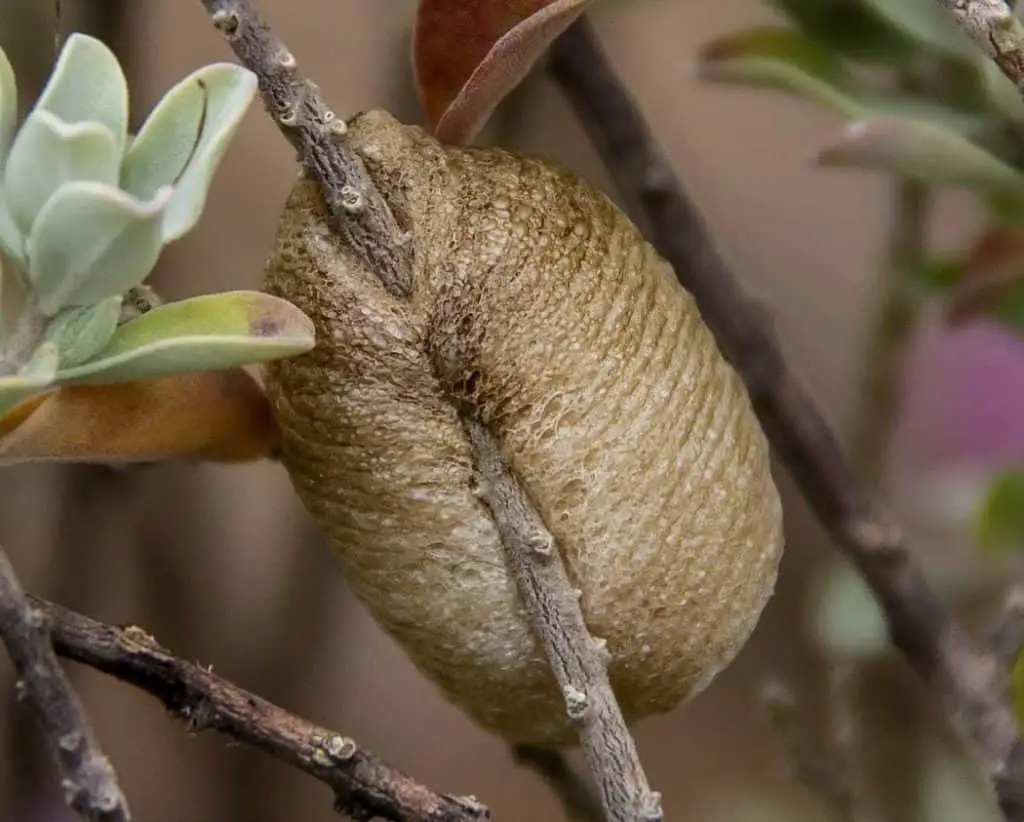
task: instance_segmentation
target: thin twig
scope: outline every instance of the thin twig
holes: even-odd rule
[[[542,778],[554,794],[560,798],[567,819],[573,822],[602,822],[605,816],[600,802],[583,779],[574,770],[561,752],[540,747],[522,744],[512,746],[513,757],[517,763],[532,770]]]
[[[30,601],[22,589],[5,553],[0,548],[0,634],[20,679],[20,687],[35,712],[62,776],[62,786],[67,804],[85,819],[95,822],[128,822],[131,817],[126,800],[118,784],[114,769],[99,747],[84,709],[53,652],[46,614]]]
[[[991,642],[996,654],[1002,661],[1005,667],[1009,669],[1013,668],[1024,646],[1024,583],[1017,583],[1011,590],[1007,596],[1002,609],[991,630]]]
[[[851,438],[851,453],[856,455],[859,468],[872,484],[880,484],[883,475],[895,418],[897,376],[903,353],[916,319],[917,301],[909,285],[910,275],[923,259],[927,220],[930,212],[931,196],[926,186],[915,180],[897,180],[892,183],[891,211],[885,260],[881,268],[879,289],[882,299],[869,340],[859,410]]]
[[[918,674],[936,690],[954,721],[976,745],[1007,820],[1024,820],[1024,752],[1017,720],[1006,698],[1007,676],[993,653],[978,646],[952,618],[926,582],[896,526],[852,468],[813,399],[786,364],[763,310],[747,296],[718,252],[702,218],[651,135],[646,122],[613,71],[585,21],[573,25],[552,47],[551,71],[567,95],[627,201],[648,225],[652,241],[696,300],[718,343],[745,381],[760,420],[776,452],[794,476],[811,508],[865,579],[885,613],[892,640]]]
[[[298,72],[295,56],[264,22],[249,0],[203,0],[203,5],[242,63],[256,74],[265,108],[277,126],[297,151],[300,162],[318,184],[333,219],[333,226],[364,259],[391,292],[399,296],[408,295],[411,281],[412,247],[410,242],[395,244],[390,238],[405,236],[385,200],[373,184],[362,161],[344,142],[345,122],[324,105],[314,84]]]
[[[1024,95],[1024,25],[1016,17],[1011,7],[1003,0],[937,0],[941,5],[951,13],[964,32],[972,38]]]
[[[34,607],[50,620],[53,643],[58,654],[111,675],[158,698],[174,716],[187,722],[191,731],[213,730],[263,751],[328,785],[336,794],[338,810],[357,820],[379,818],[396,822],[477,822],[491,818],[488,810],[473,798],[441,795],[421,785],[364,750],[351,739],[304,720],[198,666],[174,656],[138,626],[112,627],[51,603],[29,597]]]
[[[834,819],[840,822],[866,822],[867,818],[853,786],[850,764],[843,755],[846,751],[834,751],[828,746],[812,737],[800,716],[797,696],[789,685],[781,681],[774,680],[764,683],[761,693],[761,700],[776,731],[787,747],[788,759],[794,769],[796,778],[831,811]]]
[[[508,565],[536,637],[540,641],[564,698],[567,717],[577,725],[585,758],[596,783],[609,822],[656,822],[662,818],[660,795],[650,789],[635,746],[610,685],[607,670],[609,655],[604,642],[591,636],[585,624],[579,602],[579,593],[571,584],[559,551],[534,505],[501,456],[500,446],[482,422],[467,418],[465,425],[481,481],[482,499],[489,508],[504,546]]]

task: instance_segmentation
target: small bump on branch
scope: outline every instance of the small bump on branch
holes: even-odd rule
[[[202,0],[216,28],[221,32],[240,61],[257,76],[264,107],[287,140],[293,145],[305,170],[318,184],[333,219],[333,226],[363,257],[369,268],[377,273],[383,286],[395,296],[408,296],[411,282],[412,246],[399,240],[404,234],[389,206],[374,185],[361,159],[345,144],[346,123],[325,105],[315,84],[299,72],[295,56],[265,23],[249,0]]]

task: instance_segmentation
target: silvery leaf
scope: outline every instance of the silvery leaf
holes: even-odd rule
[[[0,252],[5,253],[14,263],[23,264],[24,246],[24,237],[15,222],[6,198],[2,185],[0,185]]]
[[[15,129],[17,118],[17,88],[15,75],[10,63],[4,51],[0,47],[0,165]]]
[[[195,72],[172,88],[159,102],[139,132],[125,158],[121,179],[122,188],[138,197],[146,198],[162,185],[174,184],[174,194],[166,212],[163,232],[165,243],[178,239],[193,227],[201,215],[212,177],[256,90],[256,77],[250,71],[234,64],[223,63],[207,66]]]
[[[240,291],[206,295],[160,306],[119,327],[104,350],[83,365],[61,372],[57,377],[62,384],[87,382],[104,383],[150,379],[173,374],[217,370],[269,361],[310,351],[315,341],[313,323],[299,309],[282,299],[258,292]]]
[[[163,213],[171,194],[170,188],[161,189],[151,201],[142,202],[119,190],[98,183],[78,182],[64,185],[42,209],[27,242],[28,279],[40,309],[49,316],[66,306],[92,303],[126,291],[144,280],[155,264],[161,249],[160,229]]]
[[[107,345],[116,330],[121,310],[122,296],[118,294],[94,304],[67,308],[58,313],[48,325],[44,339],[56,346],[59,356],[59,368],[65,369],[87,362]]]
[[[116,186],[120,159],[118,148],[108,130],[98,123],[66,124],[47,111],[35,111],[26,119],[13,142],[4,171],[4,186],[9,207],[15,223],[23,234],[28,235],[39,211],[63,184],[75,181],[92,181]]]
[[[128,122],[128,88],[122,69],[115,55],[101,40],[79,33],[73,33],[65,42],[52,73],[37,101],[33,111],[47,111],[66,123],[97,122],[106,128],[114,139],[118,155],[123,154]]]

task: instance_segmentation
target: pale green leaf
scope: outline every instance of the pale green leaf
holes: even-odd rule
[[[51,75],[37,101],[33,111],[48,111],[67,124],[95,122],[105,127],[114,139],[118,155],[123,152],[127,132],[128,114],[128,88],[121,66],[112,51],[98,39],[79,33],[73,33],[66,40]]]
[[[314,346],[313,324],[303,313],[285,300],[257,292],[238,291],[202,296],[157,307],[117,329],[109,344],[92,361],[60,373],[60,383],[101,383],[145,379],[180,373],[221,369],[273,360],[306,352]]]
[[[126,291],[142,282],[153,268],[161,250],[160,230],[162,214],[170,196],[170,188],[165,188],[150,202],[141,202],[118,190],[99,183],[68,183],[44,206],[28,240],[27,255],[30,261],[28,278],[40,309],[49,316],[68,305],[89,304]]]
[[[163,97],[141,129],[125,159],[121,180],[123,188],[138,197],[148,197],[161,186],[174,184],[174,193],[164,218],[164,242],[170,242],[181,237],[193,227],[201,215],[212,178],[227,147],[254,95],[257,87],[255,75],[240,66],[224,63],[204,67],[177,84]]]
[[[98,123],[67,124],[45,111],[36,111],[27,118],[14,139],[4,171],[4,187],[11,213],[17,226],[23,235],[28,235],[39,212],[60,186],[73,181],[90,181],[116,186],[120,159],[119,150],[108,130]]]
[[[979,48],[962,32],[949,13],[935,0],[861,0],[894,28],[927,49],[970,61],[976,60],[980,54]]]
[[[830,656],[851,660],[863,660],[875,658],[887,651],[890,645],[885,618],[866,583],[848,564],[833,560],[825,567],[816,581],[813,590],[812,633],[820,648]]]
[[[959,134],[941,126],[915,119],[884,115],[856,122],[845,127],[835,141],[820,152],[817,160],[825,166],[862,168],[883,171],[935,185],[959,187],[1020,198],[1024,196],[1024,175],[998,158]]]
[[[701,78],[710,82],[730,83],[785,91],[826,106],[848,118],[863,115],[863,106],[855,98],[852,79],[844,65],[823,46],[798,31],[779,27],[756,27],[712,41],[701,50],[699,66]]]
[[[66,369],[87,362],[108,344],[117,327],[121,311],[122,295],[115,295],[94,304],[64,309],[55,316],[46,329],[45,340],[57,347],[60,369]]]
[[[15,222],[1,184],[0,185],[0,251],[13,261],[20,265],[24,264],[24,237]]]
[[[4,50],[0,47],[0,164],[13,136],[17,120],[17,86],[14,71]]]

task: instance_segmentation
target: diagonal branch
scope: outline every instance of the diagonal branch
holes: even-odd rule
[[[614,72],[587,24],[580,20],[553,45],[551,71],[569,99],[627,201],[648,227],[649,237],[695,299],[723,351],[744,378],[761,423],[776,452],[797,481],[808,504],[865,579],[886,614],[892,640],[918,674],[936,690],[952,717],[975,745],[984,762],[1007,820],[1024,820],[1024,753],[1018,723],[1006,699],[1007,676],[993,653],[975,644],[952,618],[926,582],[896,526],[852,468],[813,399],[787,365],[763,310],[746,295],[716,248],[700,214],[654,140],[643,117]]]
[[[383,819],[393,822],[479,822],[491,818],[488,810],[473,798],[441,795],[417,783],[358,746],[353,740],[308,722],[202,668],[172,655],[139,627],[112,627],[43,600],[31,599],[32,606],[51,622],[54,647],[59,655],[85,664],[145,691],[160,700],[173,715],[187,722],[191,731],[214,730],[263,751],[332,787],[337,797],[337,809],[356,820]]]
[[[399,296],[408,294],[411,280],[412,242],[397,245],[380,239],[405,236],[385,200],[373,184],[361,159],[348,148],[343,138],[347,126],[323,102],[314,83],[299,73],[294,55],[264,22],[249,0],[203,0],[204,7],[241,62],[257,76],[265,108],[277,126],[297,151],[299,159],[308,174],[318,182],[324,199],[333,217],[333,229],[340,233],[378,275],[386,289]]]
[[[592,637],[585,624],[577,594],[569,580],[561,555],[536,508],[502,457],[499,445],[481,421],[469,418],[465,423],[477,469],[481,479],[482,499],[491,512],[506,552],[508,568],[516,583],[526,614],[547,658],[564,699],[567,717],[577,726],[584,757],[595,780],[609,822],[662,822],[660,794],[651,791],[634,743],[609,682],[607,667],[610,657],[603,641]]]
[[[30,601],[22,589],[4,552],[0,549],[0,636],[21,679],[19,685],[35,712],[61,773],[66,803],[85,819],[101,822],[127,822],[131,817],[125,798],[118,784],[113,767],[101,750],[88,721],[85,711],[53,652],[46,614]]]

